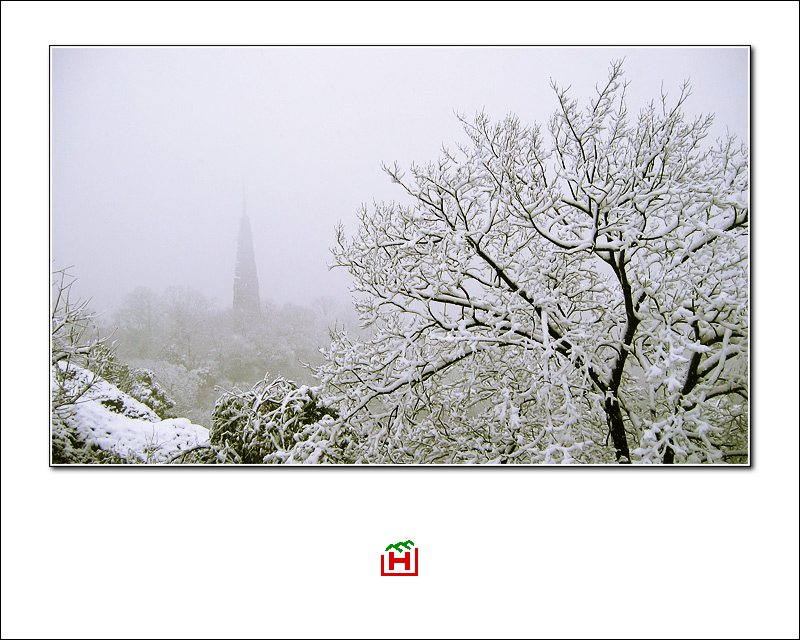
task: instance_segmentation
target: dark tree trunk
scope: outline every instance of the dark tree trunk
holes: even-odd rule
[[[670,439],[667,439],[664,453],[663,458],[663,464],[674,464],[675,453],[673,448],[670,445]]]
[[[612,441],[616,451],[616,460],[622,464],[630,464],[631,458],[626,436],[622,414],[619,404],[615,398],[607,398],[605,402],[605,410],[609,420],[610,429]]]

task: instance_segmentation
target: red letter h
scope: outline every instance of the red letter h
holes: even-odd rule
[[[394,570],[394,564],[402,564],[406,571],[410,571],[411,566],[411,559],[410,552],[406,552],[403,557],[399,558],[395,558],[393,550],[389,552],[389,569],[390,571]]]

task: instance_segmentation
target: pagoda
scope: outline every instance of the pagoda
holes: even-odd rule
[[[254,255],[253,239],[246,206],[246,197],[243,189],[242,214],[240,221],[238,240],[237,257],[235,271],[233,297],[233,313],[244,316],[260,316],[260,300],[259,285]]]

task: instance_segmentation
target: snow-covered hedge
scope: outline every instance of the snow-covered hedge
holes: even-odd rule
[[[118,362],[115,357],[106,379],[128,395],[149,407],[162,419],[177,417],[173,414],[177,403],[172,400],[156,378],[154,372],[148,369],[134,367]]]
[[[57,397],[65,392],[74,398],[80,390],[80,396],[73,402],[54,407],[51,432],[52,460],[53,464],[140,463],[169,463],[189,449],[208,444],[209,436],[208,429],[182,418],[162,419],[149,407],[120,390],[114,385],[83,368],[59,362],[52,366],[53,395]]]
[[[341,461],[341,451],[332,445],[335,434],[337,414],[320,396],[317,388],[296,385],[282,378],[272,381],[262,380],[248,390],[226,392],[216,403],[210,437],[211,444],[217,455],[217,461],[223,463],[312,463]]]

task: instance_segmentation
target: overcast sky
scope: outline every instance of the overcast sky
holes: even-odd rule
[[[161,293],[169,285],[190,285],[225,307],[231,304],[237,233],[245,185],[262,298],[306,304],[318,296],[348,297],[348,274],[327,269],[336,224],[342,220],[350,236],[356,231],[356,212],[362,203],[403,197],[380,168],[381,162],[425,162],[436,158],[442,145],[465,139],[454,110],[470,116],[482,108],[496,120],[513,111],[524,123],[545,122],[557,106],[549,78],[572,87],[572,95],[583,102],[606,77],[610,61],[625,57],[629,109],[634,112],[664,89],[675,97],[684,78],[692,81],[693,95],[685,109],[691,114],[716,113],[715,136],[728,130],[748,140],[748,50],[741,48],[342,47],[270,47],[266,48],[53,48],[51,52],[52,256],[54,268],[74,265],[79,295],[93,298],[96,310],[111,309],[140,284]]]

